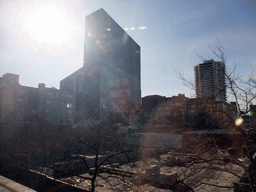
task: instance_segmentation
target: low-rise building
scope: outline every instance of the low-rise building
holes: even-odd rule
[[[157,129],[164,128],[166,131],[171,130],[183,130],[183,131],[191,129],[197,130],[200,129],[214,129],[223,128],[229,126],[229,122],[234,120],[237,116],[235,105],[225,102],[219,101],[215,101],[215,99],[210,97],[206,98],[188,98],[183,94],[178,94],[178,96],[168,97],[163,101],[158,103],[151,111],[150,115],[147,114],[147,120],[146,124],[148,128]]]
[[[0,120],[3,121],[26,122],[47,122],[55,124],[69,124],[73,122],[73,111],[74,101],[73,96],[65,92],[59,90],[55,88],[49,88],[45,87],[45,84],[39,84],[38,88],[23,86],[19,84],[19,75],[7,73],[0,78]]]

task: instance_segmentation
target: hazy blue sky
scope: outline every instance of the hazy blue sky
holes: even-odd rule
[[[207,48],[219,37],[227,53],[227,67],[231,67],[234,61],[239,63],[238,72],[245,76],[255,71],[256,57],[256,4],[254,0],[222,0],[208,1],[196,0],[192,1],[182,0],[93,0],[69,0],[65,1],[57,0],[32,0],[28,1],[16,0],[0,0],[0,76],[8,72],[20,75],[20,84],[30,86],[37,87],[38,83],[45,83],[47,87],[53,86],[59,89],[59,82],[64,78],[81,67],[83,63],[85,16],[99,9],[103,8],[122,28],[128,28],[127,33],[141,46],[141,82],[142,96],[156,94],[170,96],[184,93],[188,96],[193,96],[193,91],[188,90],[178,78],[176,72],[182,72],[187,79],[194,81],[194,75],[193,67],[201,62],[197,54],[205,56],[211,51]],[[137,29],[145,25],[146,29]],[[136,29],[131,30],[132,26]]]

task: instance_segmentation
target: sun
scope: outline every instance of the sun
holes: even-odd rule
[[[71,33],[71,27],[65,15],[61,10],[51,6],[44,6],[46,7],[41,7],[37,9],[32,10],[27,16],[25,22],[25,27],[28,32],[29,32],[30,36],[39,42],[44,42],[50,44],[62,44],[70,39]]]

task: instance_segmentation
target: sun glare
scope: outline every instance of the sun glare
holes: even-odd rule
[[[66,18],[65,17],[64,13],[56,8],[52,7],[48,6],[50,7],[40,7],[39,9],[31,11],[27,17],[26,16],[25,26],[27,30],[30,34],[32,38],[36,39],[39,42],[44,42],[50,44],[61,44],[69,40],[71,35],[70,28],[71,28]]]

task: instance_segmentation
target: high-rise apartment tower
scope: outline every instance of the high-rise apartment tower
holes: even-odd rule
[[[212,60],[207,60],[200,64],[195,66],[194,68],[195,76],[196,92],[196,96],[199,98],[206,97],[210,97],[215,98],[215,101],[221,101],[225,102],[226,100],[226,94],[225,73],[225,67],[224,63]]]

